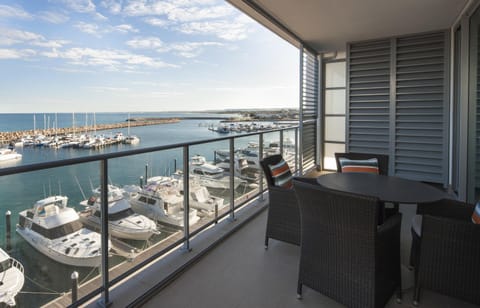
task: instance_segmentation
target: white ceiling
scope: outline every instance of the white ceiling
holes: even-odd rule
[[[244,0],[227,0],[246,13],[278,34],[295,44],[294,40],[285,33],[285,31],[244,3],[250,2],[258,6],[284,26],[291,32],[318,52],[340,51],[344,50],[347,42],[394,36],[406,34],[417,33],[450,28],[470,0]]]

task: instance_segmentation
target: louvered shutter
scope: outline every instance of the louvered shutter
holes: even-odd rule
[[[301,150],[300,161],[301,171],[311,169],[316,165],[317,151],[317,138],[318,102],[318,60],[316,56],[303,49],[301,50],[301,80],[300,95],[301,99],[300,114]]]
[[[394,38],[348,44],[348,51],[347,55],[348,67],[347,146],[349,152],[359,152],[388,154],[390,159],[390,174],[418,180],[446,184],[448,179],[448,111],[449,89],[448,80],[449,66],[449,40],[448,31],[425,34],[405,36]]]

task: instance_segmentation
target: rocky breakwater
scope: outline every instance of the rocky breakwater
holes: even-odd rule
[[[109,130],[113,130],[122,128],[143,126],[165,124],[179,123],[180,118],[133,118],[125,120],[125,122],[105,124],[99,124],[88,126],[82,126],[61,128],[53,129],[54,128],[46,129],[28,130],[8,132],[0,132],[0,143],[9,143],[17,141],[26,136],[32,136],[39,135],[50,136],[61,135],[76,134],[94,131]]]

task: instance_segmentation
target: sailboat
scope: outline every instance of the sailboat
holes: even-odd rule
[[[130,113],[128,116],[127,122],[128,120],[128,131],[127,135],[124,139],[123,142],[126,144],[130,144],[134,145],[139,143],[140,141],[140,140],[137,136],[133,135],[130,135],[130,120],[131,122]]]

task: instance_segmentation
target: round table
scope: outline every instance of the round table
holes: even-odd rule
[[[432,202],[449,197],[447,193],[429,185],[421,182],[405,179],[393,176],[389,176],[366,173],[334,173],[323,175],[317,178],[317,182],[321,185],[329,189],[370,196],[375,197],[384,202],[413,204],[420,203]]]

